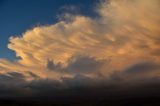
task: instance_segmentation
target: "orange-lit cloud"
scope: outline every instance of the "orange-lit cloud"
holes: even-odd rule
[[[100,17],[94,19],[89,17],[77,15],[68,15],[67,18],[72,21],[68,21],[64,20],[53,25],[43,26],[38,26],[23,33],[21,37],[11,37],[8,46],[8,48],[16,52],[16,56],[21,58],[13,62],[3,59],[0,60],[0,69],[2,73],[15,72],[23,73],[24,75],[33,80],[28,72],[32,72],[33,73],[41,78],[61,79],[63,77],[73,77],[77,74],[81,74],[89,77],[96,78],[100,77],[101,75],[105,77],[110,76],[117,72],[122,72],[136,65],[148,62],[156,65],[160,65],[160,32],[159,28],[160,24],[160,4],[159,0],[110,0],[109,2],[107,1],[102,2],[96,9]],[[151,77],[159,76],[160,68],[151,68],[149,74],[143,76]],[[135,70],[139,70],[141,69],[133,68]],[[144,64],[141,68],[145,67]],[[152,71],[157,70],[159,71]]]

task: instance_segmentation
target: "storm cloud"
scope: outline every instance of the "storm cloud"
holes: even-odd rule
[[[126,89],[124,87],[129,87],[129,91],[134,86],[136,87],[153,84],[153,82],[158,85],[160,74],[160,32],[159,28],[160,24],[160,0],[105,0],[97,4],[96,10],[98,17],[94,18],[75,14],[67,14],[67,17],[53,25],[38,26],[28,30],[20,36],[12,36],[9,40],[8,48],[16,52],[17,60],[13,61],[10,61],[6,59],[0,59],[0,96],[9,96],[11,91],[16,94],[19,93],[23,95],[45,95],[53,94],[52,91],[56,96],[56,91],[64,91],[72,88],[79,89],[75,87],[84,87],[87,89],[96,88],[97,86],[101,86],[99,91],[103,88],[108,88],[113,86],[117,91],[117,85],[120,90]]]

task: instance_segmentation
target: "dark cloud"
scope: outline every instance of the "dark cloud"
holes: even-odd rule
[[[129,68],[125,70],[127,71],[124,71],[124,73],[129,74],[139,74],[144,73],[142,74],[149,73],[153,73],[155,71],[159,71],[160,73],[160,64],[158,64],[150,62],[143,62],[145,63],[140,63],[132,66]]]
[[[112,76],[110,79],[104,78],[100,80],[98,80],[79,74],[72,78],[67,78],[63,77],[61,81],[50,79],[37,79],[29,82],[24,79],[26,78],[22,74],[14,72],[14,73],[1,74],[0,77],[0,87],[0,103],[1,105],[1,100],[2,102],[7,104],[11,101],[16,104],[19,103],[24,105],[29,104],[37,103],[46,105],[49,104],[60,105],[61,103],[65,103],[61,105],[68,105],[77,103],[80,105],[87,105],[94,104],[93,106],[100,103],[105,106],[110,104],[111,103],[113,104],[118,103],[118,105],[122,104],[131,103],[137,102],[137,101],[144,104],[147,103],[151,103],[151,104],[155,103],[159,103],[160,93],[159,91],[160,87],[160,78],[151,78],[146,80],[142,83],[131,81],[125,81],[125,79],[120,78],[119,80]],[[117,73],[117,76],[119,76],[123,77],[121,73]],[[9,100],[6,102],[4,102],[4,100]]]
[[[24,81],[25,76],[23,74],[16,72],[9,72],[6,74],[13,78],[16,79],[14,78],[19,79],[23,79]]]
[[[76,75],[72,78],[62,78],[63,82],[66,86],[70,88],[73,87],[80,87],[84,86],[82,87],[87,86],[94,85],[95,80],[86,76],[79,74]]]
[[[0,97],[15,97],[19,96],[26,97],[43,97],[58,97],[62,96],[67,97],[73,95],[81,95],[81,92],[91,92],[96,95],[100,95],[104,93],[115,94],[115,96],[118,89],[118,93],[124,92],[124,90],[132,91],[132,90],[136,88],[141,89],[146,89],[144,86],[153,86],[147,89],[156,89],[154,86],[160,87],[160,78],[156,75],[151,76],[147,76],[145,75],[149,75],[154,72],[159,72],[160,67],[159,64],[154,63],[150,62],[147,62],[136,64],[124,70],[118,72],[114,72],[113,74],[108,77],[103,76],[95,78],[89,77],[82,73],[83,71],[87,70],[92,69],[91,72],[96,70],[102,67],[103,62],[102,61],[98,61],[93,58],[86,57],[82,57],[76,59],[69,64],[69,66],[64,70],[70,71],[71,69],[71,72],[75,70],[76,73],[74,77],[61,77],[61,80],[47,79],[43,79],[31,72],[27,72],[29,76],[35,79],[31,81],[27,81],[27,79],[25,75],[21,73],[15,72],[9,72],[5,74],[1,74],[0,77]],[[58,66],[53,66],[52,67],[53,63],[50,67],[54,68]],[[133,92],[137,95],[138,95],[135,91]],[[59,69],[63,70],[62,69],[61,66]],[[81,72],[76,72],[79,71]],[[157,92],[159,91],[154,91]]]
[[[63,69],[74,73],[89,73],[94,72],[101,69],[105,62],[102,60],[96,60],[95,58],[91,57],[79,57],[74,60],[76,61],[71,62],[67,68],[65,69]]]
[[[151,83],[154,79],[157,82],[158,81],[160,77],[159,78],[160,68],[160,64],[159,64],[152,62],[141,62],[143,63],[138,63],[131,66],[125,69],[120,71],[116,71],[114,72],[110,75],[108,81],[109,79],[109,82],[113,83],[118,82],[120,85],[122,81],[123,84],[124,82],[130,84],[134,84],[147,83],[151,81]]]
[[[55,64],[53,60],[48,60],[47,62],[47,66],[46,66],[49,70],[60,71],[62,68],[61,63]]]
[[[29,71],[28,73],[32,78],[36,79],[40,79],[41,78],[37,75]]]
[[[24,95],[26,93],[25,91],[25,87],[27,83],[26,79],[25,81],[25,76],[23,74],[15,72],[8,72],[10,73],[2,74],[0,76],[0,98],[7,97],[13,97],[11,96],[15,97],[16,95],[16,97],[20,95]]]
[[[91,57],[83,56],[83,57],[81,56],[76,58],[75,58],[70,61],[68,66],[64,68],[62,67],[61,63],[56,64],[52,61],[48,61],[47,64],[47,68],[51,70],[56,71],[67,73],[74,73],[78,74],[83,73],[91,73],[97,71],[99,71],[102,67],[107,61],[105,60],[96,60],[95,58]]]
[[[155,49],[157,50],[153,50],[151,53],[151,55],[158,56],[160,56],[160,49]]]
[[[6,74],[1,74],[0,77],[0,84],[4,84],[9,85],[18,84],[24,81],[25,80],[25,76],[23,74],[15,72],[10,72]]]

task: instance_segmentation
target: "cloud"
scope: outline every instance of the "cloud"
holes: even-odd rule
[[[89,73],[99,70],[101,70],[101,68],[105,63],[106,61],[101,60],[97,60],[91,57],[79,57],[77,58],[72,62],[68,65],[67,69],[64,69],[65,72],[65,70],[70,71],[76,73]]]
[[[148,63],[144,62],[146,63],[139,63],[138,65],[138,63],[127,68],[125,70],[117,71],[111,74],[108,80],[110,81],[108,82],[114,83],[125,83],[129,85],[137,85],[149,83],[154,83],[158,82],[160,77],[159,78],[160,66],[159,64],[152,63],[146,62]],[[125,84],[121,84],[123,85]]]
[[[123,80],[119,80],[111,79],[106,81],[105,79],[104,79],[100,81],[93,79],[95,78],[90,78],[83,75],[77,75],[73,78],[63,78],[62,81],[55,80],[51,79],[42,79],[34,80],[30,82],[23,80],[22,81],[17,83],[17,80],[12,81],[17,76],[12,76],[12,78],[8,77],[6,76],[8,75],[0,75],[0,79],[5,79],[7,83],[3,82],[5,83],[0,83],[1,86],[0,91],[0,100],[6,100],[4,99],[16,101],[16,103],[21,102],[21,103],[25,102],[26,103],[30,102],[41,103],[47,102],[52,103],[65,103],[70,104],[75,102],[78,101],[78,103],[82,103],[82,102],[86,103],[86,99],[89,102],[95,103],[100,101],[102,103],[106,103],[106,101],[116,101],[131,100],[135,100],[135,98],[140,98],[145,101],[151,102],[152,97],[153,98],[159,98],[160,79],[159,78],[151,79],[145,79],[145,81],[141,81],[141,82],[137,81],[135,82]],[[148,96],[151,99],[148,99],[147,100]],[[10,82],[11,81],[12,82],[8,84],[9,81]],[[154,101],[157,102],[157,100]]]
[[[5,80],[6,84],[10,84],[12,81],[17,83],[22,82],[30,88],[24,88],[27,92],[36,90],[37,92],[46,86],[50,86],[52,88],[57,89],[65,87],[64,85],[72,83],[77,84],[74,82],[81,83],[89,82],[91,84],[96,82],[98,85],[102,84],[101,81],[107,83],[111,80],[111,84],[121,79],[123,85],[125,81],[130,81],[137,82],[136,77],[147,81],[159,77],[159,71],[160,57],[159,53],[160,47],[159,48],[160,32],[159,28],[160,24],[160,16],[159,12],[160,8],[160,4],[159,0],[120,0],[122,1],[114,0],[105,0],[97,6],[96,10],[99,17],[95,18],[79,15],[78,14],[72,15],[68,14],[66,18],[52,25],[38,26],[26,31],[20,36],[12,36],[9,40],[8,48],[14,51],[19,58],[15,61],[11,61],[4,59],[0,59],[0,67],[1,79]],[[21,83],[17,86],[21,87]]]
[[[78,56],[75,58],[70,60],[68,63],[67,67],[63,67],[61,64],[61,63],[56,64],[54,63],[52,62],[54,61],[48,61],[47,66],[47,67],[49,70],[58,71],[60,73],[68,73],[81,74],[85,74],[83,73],[88,74],[86,73],[90,74],[97,71],[100,71],[101,69],[107,62],[106,60],[96,60],[95,58],[91,57],[86,57],[88,56],[82,57],[83,56]]]
[[[128,72],[132,74],[133,74],[136,73],[134,74],[139,73],[146,73],[156,71],[160,69],[160,65],[152,63],[140,63],[138,64],[137,64],[127,69],[127,73]]]

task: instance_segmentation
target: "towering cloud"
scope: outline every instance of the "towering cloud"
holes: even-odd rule
[[[125,80],[133,81],[137,78],[156,78],[160,76],[160,32],[159,28],[160,24],[160,4],[159,0],[105,0],[98,5],[96,9],[97,13],[100,16],[96,18],[78,15],[67,15],[67,18],[52,25],[42,26],[38,26],[32,29],[28,30],[20,36],[14,36],[10,38],[10,43],[8,44],[8,48],[16,52],[16,56],[20,58],[14,61],[10,61],[5,59],[0,59],[0,70],[1,74],[5,76],[0,76],[0,78],[4,77],[11,78],[16,77],[15,81],[22,78],[22,74],[26,84],[37,79],[51,79],[57,81],[64,81],[64,79],[71,79],[75,80],[77,76],[88,78],[99,80],[107,81],[115,78],[119,78]],[[6,76],[9,72],[9,77]]]

